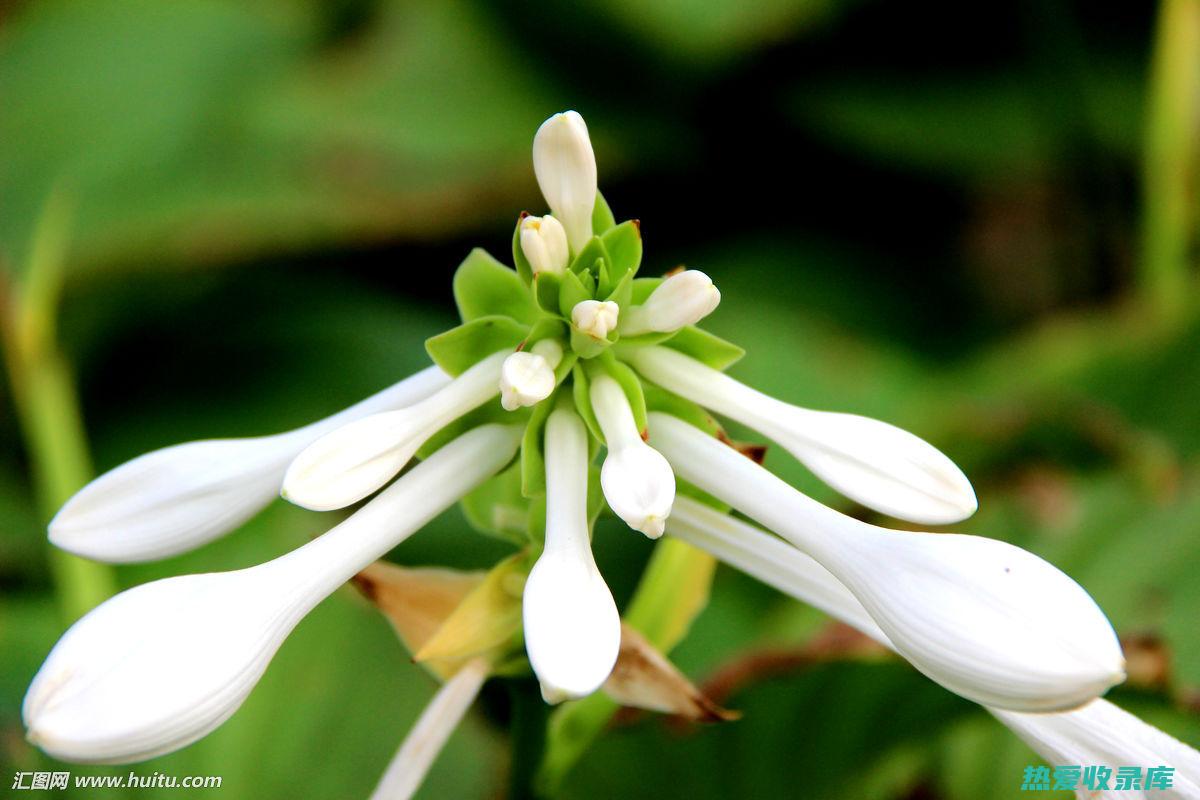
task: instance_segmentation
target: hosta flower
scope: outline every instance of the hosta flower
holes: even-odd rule
[[[1147,796],[1187,798],[1200,797],[1200,753],[1103,699],[1096,699],[1077,709],[1056,713],[1024,713],[991,707],[987,710],[1013,731],[1050,764],[1113,764],[1171,765],[1176,769],[1173,792],[1156,791]],[[763,582],[850,625],[891,650],[897,649],[856,596],[816,560],[761,530],[688,498],[679,498],[667,532],[706,551]],[[1141,793],[1121,791],[1112,797],[1136,797]],[[1081,797],[1106,796],[1081,792]]]
[[[716,308],[721,296],[707,275],[689,270],[664,278],[638,276],[643,254],[639,223],[617,222],[596,188],[596,163],[583,119],[570,111],[547,120],[534,139],[534,170],[553,217],[522,215],[513,234],[513,268],[476,249],[454,275],[454,296],[463,323],[425,342],[436,367],[316,427],[268,439],[187,445],[143,457],[98,479],[69,502],[55,522],[54,539],[95,557],[121,561],[179,552],[225,531],[266,503],[268,490],[313,510],[341,509],[382,491],[328,534],[270,563],[234,572],[171,578],[129,590],[92,611],[66,633],[32,683],[24,709],[31,740],[68,761],[128,761],[170,751],[206,734],[237,709],[292,626],[338,586],[459,498],[471,524],[518,547],[467,594],[414,654],[421,663],[441,665],[446,684],[381,785],[407,793],[495,663],[523,670],[522,649],[549,702],[584,696],[601,688],[664,709],[696,695],[662,668],[653,692],[612,671],[625,644],[618,609],[592,554],[591,525],[605,509],[651,539],[700,513],[696,502],[676,495],[677,477],[731,505],[787,540],[787,545],[709,508],[710,529],[734,531],[716,554],[786,590],[806,556],[819,562],[832,598],[874,635],[944,686],[992,707],[1017,711],[1064,709],[1086,704],[1124,676],[1121,651],[1106,619],[1080,585],[1034,555],[998,541],[959,535],[890,531],[865,524],[812,501],[726,445],[707,409],[747,424],[791,451],[819,477],[863,505],[920,523],[962,520],[976,509],[975,495],[961,471],[933,446],[886,423],[846,414],[812,411],[766,396],[723,374],[742,349],[694,326]]]

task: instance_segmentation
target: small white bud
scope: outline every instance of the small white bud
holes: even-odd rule
[[[538,341],[531,347],[530,351],[544,358],[551,369],[556,369],[561,362],[563,355],[563,349],[561,344],[555,339],[543,339]]]
[[[544,272],[560,274],[565,270],[569,262],[569,251],[566,232],[561,223],[551,215],[541,217],[529,216],[522,220],[520,228],[520,244],[523,253],[530,264],[535,275]]]
[[[518,408],[535,405],[553,392],[556,383],[554,371],[542,356],[531,352],[515,352],[506,358],[501,368],[499,384],[502,405],[505,410],[512,411]]]
[[[721,297],[720,293],[706,273],[696,270],[686,270],[668,278],[652,292],[644,304],[629,309],[621,325],[621,334],[631,336],[652,332],[672,332],[689,325],[695,324],[712,312],[719,304]]]
[[[541,125],[535,136],[533,147],[534,168],[539,186],[554,215],[564,226],[569,243],[574,252],[578,253],[592,236],[591,220],[598,188],[596,161],[586,125],[582,117],[574,110],[553,115]]]
[[[576,304],[572,310],[572,322],[578,330],[597,339],[605,339],[610,331],[614,329],[617,325],[620,309],[616,302],[608,301],[586,300]]]

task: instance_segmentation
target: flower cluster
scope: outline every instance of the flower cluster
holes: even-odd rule
[[[233,572],[175,577],[130,589],[95,609],[66,632],[32,683],[23,708],[31,742],[72,762],[128,762],[175,750],[207,734],[236,711],[288,633],[310,609],[444,509],[460,500],[472,525],[518,544],[519,552],[454,600],[416,655],[447,681],[386,774],[380,791],[406,797],[487,676],[533,669],[548,703],[583,697],[603,687],[617,694],[613,668],[630,638],[591,550],[591,525],[605,509],[651,539],[670,534],[858,627],[946,688],[983,705],[1046,756],[1110,757],[1100,727],[1122,726],[1149,752],[1178,767],[1180,782],[1200,782],[1194,751],[1096,699],[1125,676],[1123,654],[1108,620],[1083,588],[1049,563],[1019,548],[980,536],[883,530],[816,503],[728,445],[710,411],[757,429],[847,497],[881,513],[924,525],[955,523],[973,514],[977,500],[966,477],[944,454],[914,435],[865,417],[804,409],[765,395],[724,374],[743,350],[697,327],[722,299],[707,274],[686,268],[662,277],[638,277],[643,245],[638,221],[617,222],[597,189],[596,162],[584,120],[571,111],[547,119],[534,137],[533,167],[551,213],[520,216],[513,237],[513,268],[476,249],[459,268],[452,287],[463,324],[426,342],[434,366],[324,421],[273,437],[188,443],[145,455],[98,478],[68,502],[51,524],[50,539],[62,549],[107,562],[143,561],[187,551],[237,527],[277,495],[314,511],[340,509],[375,496],[320,538],[265,564]],[[729,515],[733,508],[776,535]]]

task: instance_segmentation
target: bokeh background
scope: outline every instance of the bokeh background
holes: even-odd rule
[[[867,0],[592,0],[568,5],[480,0],[84,0],[0,4],[0,307],[6,366],[0,404],[0,781],[16,770],[66,769],[24,744],[18,704],[41,659],[104,576],[50,554],[43,531],[55,507],[90,476],[149,449],[193,438],[277,432],[325,415],[425,365],[422,340],[454,323],[449,287],[454,266],[477,244],[505,259],[518,212],[542,210],[529,159],[532,132],[553,111],[575,107],[590,122],[604,190],[618,217],[642,219],[648,275],[685,263],[713,276],[725,299],[706,327],[749,348],[733,374],[800,405],[875,415],[916,431],[948,452],[974,480],[982,507],[960,530],[1015,541],[1063,567],[1093,593],[1125,639],[1132,679],[1110,697],[1193,745],[1200,741],[1200,311],[1196,298],[1200,119],[1200,5],[1194,0],[1117,4],[1032,0],[985,4]],[[744,718],[701,728],[646,715],[622,716],[563,782],[561,797],[997,798],[1018,796],[1022,767],[1038,759],[983,711],[935,686],[897,660],[838,646],[822,616],[722,568],[708,605],[672,658]],[[182,752],[135,767],[139,774],[223,775],[226,798],[365,797],[436,684],[410,660],[378,612],[347,588],[318,608],[291,637],[242,711],[213,735]],[[435,766],[421,797],[521,797],[527,790],[529,740],[510,687],[495,681]],[[337,518],[276,504],[235,534],[182,558],[114,571],[119,584],[258,563],[308,540]],[[454,509],[392,554],[401,563],[485,567],[507,552],[503,544],[471,533]],[[621,526],[601,522],[596,555],[620,602],[632,593],[651,545]],[[779,451],[767,463],[805,489],[858,515]]]

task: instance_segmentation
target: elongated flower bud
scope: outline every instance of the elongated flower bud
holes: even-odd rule
[[[420,401],[449,384],[449,378],[439,367],[430,367],[331,417],[287,433],[254,438],[195,441],[160,449],[136,458],[96,478],[68,500],[49,525],[49,540],[60,548],[91,559],[116,563],[140,562],[172,556],[200,546],[236,528],[277,497],[287,466],[303,448],[324,434],[361,417]]]
[[[521,221],[520,232],[520,243],[522,252],[531,265],[534,275],[544,272],[560,274],[564,272],[569,262],[569,249],[566,232],[561,223],[551,215],[541,217],[527,216]]]
[[[23,715],[30,741],[53,756],[75,762],[120,763],[149,758],[188,745],[218,726],[240,706],[289,632],[307,612],[349,578],[390,549],[511,460],[521,437],[519,428],[491,425],[470,431],[444,447],[347,520],[314,541],[271,562],[239,571],[174,577],[135,587],[105,602],[74,624],[57,643],[33,681],[24,700]]]
[[[553,369],[542,356],[531,352],[517,352],[508,356],[502,364],[499,386],[502,406],[509,411],[522,407],[534,405],[547,397],[553,392],[555,385],[555,375]]]
[[[541,125],[535,136],[533,147],[534,169],[540,189],[555,217],[562,223],[572,250],[577,254],[593,235],[591,220],[598,188],[597,167],[586,124],[581,116],[574,110],[553,115]]]
[[[853,593],[901,655],[929,677],[965,697],[984,704],[1021,711],[1045,711],[1072,708],[1090,700],[1124,679],[1124,661],[1118,640],[1103,612],[1078,584],[1044,560],[1006,543],[980,537],[885,530],[857,521],[813,501],[756,464],[697,429],[671,416],[651,414],[652,440],[680,476],[757,520],[817,560]]]
[[[629,359],[649,379],[675,393],[758,430],[780,444],[830,486],[858,503],[886,514],[924,524],[947,524],[966,518],[976,511],[977,502],[973,489],[962,471],[942,453],[920,438],[887,423],[857,415],[807,410],[773,399],[688,356],[665,347],[651,347],[634,350]]]
[[[475,364],[438,392],[408,408],[368,416],[332,431],[305,448],[288,467],[283,481],[282,496],[293,503],[314,510],[332,510],[350,505],[374,492],[397,474],[431,436],[446,425],[496,396],[499,384],[501,368],[509,352],[497,352]]]
[[[988,708],[996,718],[1011,729],[1050,764],[1117,764],[1172,765],[1176,770],[1174,790],[1180,798],[1200,796],[1200,753],[1103,699],[1096,699],[1076,710],[1053,713],[1025,713]],[[711,554],[783,592],[854,627],[889,648],[896,649],[854,595],[814,559],[765,532],[689,498],[679,497],[667,532]]]
[[[596,339],[605,339],[610,331],[617,327],[619,313],[620,309],[617,303],[610,301],[585,300],[578,303],[572,308],[572,322],[578,330]]]
[[[602,467],[601,482],[608,505],[626,524],[653,539],[661,536],[675,497],[675,478],[670,466],[663,456],[643,441],[636,425],[628,399],[619,384],[608,375],[597,375],[591,384],[590,392],[593,408],[606,440],[608,452]]]
[[[490,671],[490,666],[485,658],[469,661],[445,683],[422,713],[419,719],[388,766],[379,784],[371,796],[371,800],[407,800],[416,793],[437,756],[476,698]]]
[[[689,325],[695,324],[715,310],[721,299],[720,293],[706,273],[696,270],[685,270],[668,278],[651,293],[644,304],[630,308],[622,320],[620,327],[623,336],[632,336],[653,332],[672,332]]]
[[[523,596],[523,615],[527,653],[534,671],[542,685],[543,695],[549,703],[589,695],[601,686],[611,673],[620,649],[620,619],[612,595],[597,568],[591,552],[587,516],[587,476],[588,454],[587,431],[575,412],[559,408],[548,417],[545,435],[546,481],[546,537],[544,550],[527,578]]]

